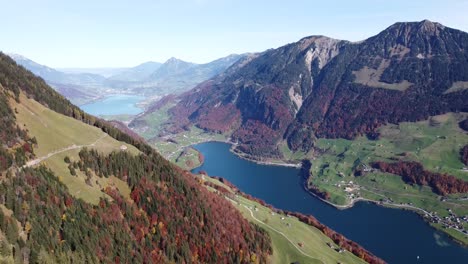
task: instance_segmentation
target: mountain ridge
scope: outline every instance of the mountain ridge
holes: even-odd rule
[[[420,22],[395,23],[376,35],[358,43],[318,36],[310,36],[279,48],[263,52],[241,67],[233,71],[228,70],[219,76],[203,83],[180,97],[180,102],[169,111],[176,120],[170,130],[174,131],[192,124],[209,131],[232,133],[232,137],[240,143],[238,149],[245,153],[262,156],[281,157],[278,145],[284,140],[293,151],[309,151],[313,146],[314,139],[318,137],[334,138],[338,137],[350,139],[363,134],[373,134],[382,124],[421,120],[429,116],[452,111],[467,111],[468,107],[463,98],[467,99],[468,78],[466,69],[468,64],[467,59],[468,33],[425,20]]]
[[[128,69],[120,69],[119,73],[106,77],[96,74],[87,73],[72,71],[72,73],[64,72],[40,64],[20,55],[14,55],[17,62],[41,77],[45,80],[53,87],[75,103],[81,105],[92,101],[100,97],[104,97],[110,93],[118,93],[141,94],[155,98],[174,93],[181,93],[214,76],[224,71],[236,61],[245,55],[232,54],[208,63],[202,64],[198,64],[187,62],[174,58],[170,58],[164,63],[155,62],[149,61]]]

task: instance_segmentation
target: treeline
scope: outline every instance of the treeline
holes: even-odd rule
[[[309,159],[305,159],[300,163],[302,164],[300,172],[301,177],[303,178],[304,184],[304,185],[307,189],[309,191],[314,194],[320,198],[325,200],[329,200],[331,198],[330,194],[326,191],[323,191],[318,188],[313,182],[311,178],[312,176],[310,172],[310,171],[312,167],[312,163]]]
[[[186,254],[195,255],[201,262],[236,263],[248,262],[255,259],[261,263],[265,262],[271,250],[270,238],[265,231],[246,221],[230,203],[201,187],[188,173],[161,162],[155,157],[151,157],[144,155],[134,156],[126,152],[114,152],[107,156],[103,156],[94,150],[82,149],[79,154],[81,160],[74,162],[81,171],[93,170],[97,175],[105,177],[114,175],[127,182],[132,189],[131,196],[137,207],[142,209],[151,219],[150,224],[139,226],[138,231],[149,232],[156,225],[161,227],[161,234],[146,242],[163,251],[174,255],[173,259],[180,262]],[[187,177],[179,176],[183,173],[187,173]]]
[[[466,119],[460,122],[459,123],[459,127],[465,131],[468,131],[468,119]]]
[[[287,214],[298,218],[302,222],[315,227],[323,232],[327,236],[335,243],[342,248],[347,250],[368,263],[381,264],[386,262],[384,261],[365,249],[355,242],[348,239],[342,235],[333,230],[319,222],[317,219],[311,216],[300,214],[302,213],[287,212]]]
[[[106,216],[114,212],[111,204],[107,203],[100,207],[92,206],[82,201],[71,197],[65,185],[59,182],[52,172],[43,166],[36,169],[27,168],[3,178],[0,187],[0,203],[13,212],[12,217],[7,217],[0,212],[0,229],[6,231],[10,256],[13,255],[17,263],[95,263],[99,262],[112,263],[118,263],[119,258],[122,263],[129,263],[135,260],[141,263],[144,259],[140,245],[134,241],[127,225],[121,221],[105,222]],[[19,228],[16,221],[20,223]],[[100,255],[99,252],[106,252]]]
[[[74,105],[68,100],[48,86],[44,80],[19,65],[12,59],[6,55],[0,52],[0,83],[5,90],[11,92],[16,100],[19,101],[19,96],[20,92],[33,99],[54,111],[81,121],[85,123],[99,128],[104,132],[116,139],[133,145],[144,153],[149,155],[156,153],[153,149],[139,138],[135,138],[115,127],[107,121],[95,117],[86,113]],[[9,108],[8,104],[0,103],[1,108]],[[10,96],[6,91],[3,95]]]
[[[465,145],[460,151],[461,158],[462,162],[466,165],[468,165],[468,145]]]
[[[218,180],[233,190],[237,194],[242,196],[248,199],[256,202],[270,209],[274,212],[281,214],[293,216],[299,218],[297,219],[306,224],[314,227],[318,229],[325,235],[331,239],[338,245],[342,248],[347,250],[368,263],[375,264],[382,264],[386,262],[371,253],[355,242],[348,239],[342,235],[333,230],[321,223],[314,217],[310,215],[306,215],[299,213],[295,212],[285,211],[275,208],[271,205],[260,199],[254,197],[241,191],[233,184],[227,180],[223,178],[219,177],[211,177]],[[223,187],[217,185],[210,182],[209,183],[205,182],[205,184],[217,190],[223,194],[231,195],[231,193]]]
[[[0,158],[0,173],[10,167],[14,164],[18,166],[24,165],[26,160],[34,156],[33,147],[37,142],[35,138],[30,138],[27,133],[27,131],[23,129],[16,124],[16,117],[8,102],[9,95],[7,90],[3,88],[3,84],[0,84]]]
[[[381,171],[401,176],[406,183],[432,187],[432,191],[440,195],[444,195],[458,193],[468,193],[468,183],[451,175],[436,173],[425,170],[421,164],[417,162],[401,161],[393,163],[388,163],[379,161],[371,163],[372,167]]]

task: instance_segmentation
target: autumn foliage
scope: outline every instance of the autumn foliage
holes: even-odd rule
[[[355,242],[348,239],[342,235],[331,229],[321,223],[315,218],[311,216],[300,214],[302,213],[295,213],[287,212],[287,214],[298,218],[302,222],[315,227],[323,232],[327,236],[333,240],[336,244],[342,248],[347,250],[355,255],[360,258],[369,263],[380,264],[385,262],[360,246],[360,245]]]
[[[434,192],[440,195],[444,195],[458,193],[468,193],[468,182],[462,180],[450,175],[432,172],[425,170],[421,164],[417,162],[401,161],[394,163],[388,163],[379,161],[371,164],[372,167],[387,173],[398,175],[402,177],[403,181],[410,184],[416,184],[424,186],[428,186],[432,188]]]
[[[26,263],[252,263],[265,263],[272,250],[270,238],[266,231],[249,222],[225,199],[210,192],[196,181],[191,174],[177,167],[166,160],[142,140],[124,132],[105,121],[86,114],[52,89],[42,80],[18,65],[9,57],[0,52],[0,141],[0,204],[12,211],[12,215],[6,219],[0,209],[0,229],[8,231],[8,243],[15,247],[12,251],[18,261]],[[79,170],[88,175],[104,178],[115,176],[127,183],[131,190],[130,197],[123,197],[116,187],[101,187],[106,196],[101,199],[98,205],[92,205],[71,196],[68,189],[54,173],[44,166],[36,168],[20,168],[32,155],[32,148],[37,142],[16,125],[16,120],[7,100],[18,100],[21,93],[52,110],[98,128],[114,139],[133,145],[142,152],[139,156],[123,151],[118,151],[105,155],[93,150],[81,149],[78,160],[69,160],[68,168],[73,176]],[[90,176],[86,182],[90,185],[99,184],[90,181]],[[26,238],[18,237],[20,230]],[[17,225],[16,220],[22,225]]]
[[[106,157],[93,150],[84,149],[79,153],[80,161],[76,162],[78,169],[85,171],[89,168],[102,177],[114,175],[126,181],[132,189],[131,196],[137,211],[143,216],[148,216],[138,226],[132,229],[137,241],[144,239],[151,249],[162,252],[160,257],[179,262],[195,258],[196,262],[209,263],[216,262],[220,263],[245,262],[254,255],[260,262],[265,261],[271,251],[269,238],[266,232],[247,222],[229,202],[205,189],[195,180],[191,174],[176,167],[163,160],[159,155],[150,157],[143,155],[135,157],[126,152],[112,153]],[[121,202],[121,211],[124,212],[123,205],[128,206]],[[134,212],[125,217],[131,218]],[[146,238],[150,234],[150,241]]]
[[[384,261],[365,249],[355,242],[348,239],[342,235],[331,229],[318,221],[317,219],[310,215],[305,215],[301,213],[280,210],[276,208],[262,200],[254,197],[241,191],[233,184],[227,180],[223,178],[219,177],[211,177],[220,181],[227,186],[236,193],[248,199],[256,202],[270,209],[274,212],[287,215],[293,216],[299,218],[297,219],[306,224],[314,227],[320,230],[325,235],[330,238],[338,245],[342,248],[349,251],[358,257],[369,263],[378,264],[382,264],[386,262]],[[213,186],[213,182],[206,185],[208,185],[219,190],[221,193],[225,192],[223,187],[219,188]],[[225,190],[229,193],[231,192]]]

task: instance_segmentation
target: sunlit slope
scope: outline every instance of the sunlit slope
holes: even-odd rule
[[[36,137],[38,145],[34,149],[36,156],[36,160],[28,162],[29,165],[35,165],[41,163],[47,164],[67,187],[72,195],[94,204],[99,203],[99,198],[106,195],[100,190],[109,185],[117,185],[122,194],[128,195],[129,191],[126,183],[114,177],[109,178],[92,176],[91,180],[86,183],[86,177],[83,172],[76,170],[77,176],[72,176],[67,164],[64,160],[67,156],[72,160],[79,160],[78,154],[81,149],[85,147],[95,149],[105,154],[115,151],[121,151],[122,146],[126,147],[125,151],[135,154],[140,153],[135,147],[126,143],[117,141],[98,128],[91,126],[72,118],[57,113],[32,100],[21,94],[20,99],[20,104],[11,99],[10,103],[16,114],[17,122],[19,126],[28,130],[31,137]]]
[[[292,263],[296,262],[301,263],[366,263],[348,251],[338,252],[340,247],[333,242],[330,238],[326,236],[318,229],[308,225],[300,221],[295,217],[291,217],[281,214],[275,213],[269,208],[264,206],[257,202],[245,198],[239,195],[234,195],[234,191],[228,186],[215,179],[204,176],[200,176],[200,182],[208,181],[213,184],[218,185],[230,192],[228,195],[223,194],[211,187],[207,186],[207,188],[220,194],[233,203],[237,209],[241,211],[244,217],[263,228],[269,233],[272,240],[273,254],[271,258],[271,263]]]

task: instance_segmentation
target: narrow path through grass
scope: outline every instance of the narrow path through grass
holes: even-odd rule
[[[91,147],[107,136],[108,135],[104,133],[103,135],[94,142],[90,144],[86,145],[72,145],[58,150],[53,152],[51,152],[46,155],[33,160],[27,162],[26,165],[22,166],[24,167],[22,168],[29,167],[36,165],[45,160],[53,156],[70,150],[82,148],[87,147]]]
[[[243,204],[243,205],[250,213],[253,219],[258,222],[266,226],[277,233],[281,235],[289,241],[299,252],[305,256],[315,260],[321,261],[319,262],[324,263],[324,261],[320,259],[313,257],[303,251],[292,241],[282,232],[267,224],[260,220],[255,217],[251,209],[247,206]],[[233,203],[237,203],[237,202],[227,197],[224,197]]]

